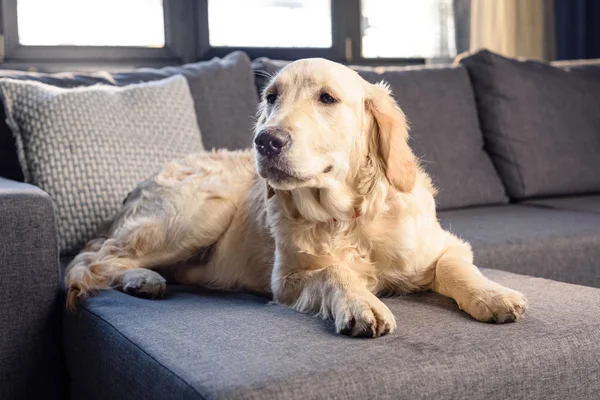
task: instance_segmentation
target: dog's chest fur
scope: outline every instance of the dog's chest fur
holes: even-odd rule
[[[334,218],[318,201],[303,199],[303,204],[298,208],[297,198],[282,193],[269,210],[272,234],[277,238],[286,238],[297,247],[298,251],[317,256],[330,256],[339,263],[350,267],[358,274],[367,279],[371,290],[378,293],[388,293],[390,288],[394,287],[394,293],[409,292],[426,287],[430,280],[429,267],[432,261],[429,255],[423,255],[419,248],[422,242],[417,234],[431,223],[430,218],[402,218],[402,209],[408,205],[396,198],[384,206],[378,215],[363,215],[353,210],[337,210],[338,215],[353,215],[342,220]]]

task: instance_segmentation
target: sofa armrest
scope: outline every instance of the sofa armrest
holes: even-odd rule
[[[58,398],[61,390],[63,368],[60,323],[61,307],[59,283],[59,258],[56,219],[52,201],[46,193],[34,186],[0,178],[0,398],[30,398],[43,397]]]

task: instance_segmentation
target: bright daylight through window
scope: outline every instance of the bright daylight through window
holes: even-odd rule
[[[209,0],[208,5],[210,45],[220,47],[282,47],[329,48],[332,44],[331,2],[327,0],[254,0],[250,1],[230,0]]]
[[[386,57],[391,58],[414,58],[453,57],[456,52],[454,31],[453,0],[362,0],[362,55],[366,58]]]
[[[165,43],[163,0],[158,0],[18,0],[17,9],[19,36],[19,43],[28,46],[123,46],[146,47],[163,47]]]

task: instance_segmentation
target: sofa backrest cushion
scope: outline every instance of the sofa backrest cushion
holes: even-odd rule
[[[438,188],[437,203],[438,210],[480,205],[500,204],[508,201],[501,182],[489,157],[484,150],[482,134],[480,130],[473,93],[466,69],[460,66],[445,66],[443,67],[353,67],[362,77],[371,82],[378,82],[382,80],[388,82],[397,101],[407,116],[411,129],[411,146]],[[265,59],[258,59],[253,62],[259,91],[269,75],[274,75],[286,63]]]
[[[487,148],[511,197],[519,200],[542,196],[571,195],[600,192],[600,64],[592,62],[578,63],[558,63],[554,66],[536,61],[523,61],[506,58],[488,51],[480,51],[460,61],[468,70],[474,89],[482,128]]]
[[[241,149],[250,147],[252,143],[253,128],[257,109],[258,99],[255,88],[253,73],[250,60],[244,52],[236,51],[221,59],[217,58],[212,60],[179,66],[157,69],[147,68],[129,72],[112,74],[116,84],[121,85],[150,81],[164,78],[180,74],[187,78],[195,105],[195,109],[205,148],[209,150],[214,148]]]
[[[159,69],[145,68],[127,72],[68,73],[52,74],[34,73],[19,71],[0,71],[0,78],[5,77],[21,80],[32,80],[63,88],[68,88],[98,84],[123,86],[130,84],[163,79],[175,75],[182,75],[186,77],[194,103],[198,123],[206,149],[217,148],[239,149],[250,147],[257,102],[257,98],[250,61],[244,52],[233,52],[224,58],[173,67],[167,67]],[[4,111],[0,105],[0,176],[22,181],[23,175],[18,162],[13,136],[5,122]]]

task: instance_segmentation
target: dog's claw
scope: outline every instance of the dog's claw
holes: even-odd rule
[[[389,309],[375,296],[370,293],[361,298],[348,301],[345,308],[339,312],[336,318],[336,324],[337,332],[344,335],[355,337],[367,337],[372,338],[385,335],[393,331],[396,326],[395,318]]]

